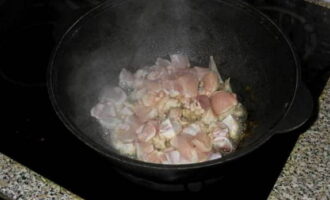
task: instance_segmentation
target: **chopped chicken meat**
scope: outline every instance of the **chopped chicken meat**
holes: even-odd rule
[[[229,78],[224,81],[220,75],[212,55],[210,59],[209,68],[191,66],[188,57],[178,54],[170,55],[170,60],[158,58],[153,66],[141,68],[134,73],[123,68],[119,75],[119,87],[105,88],[100,96],[99,102],[91,110],[91,115],[106,129],[105,134],[111,134],[111,140],[113,147],[123,154],[145,162],[164,164],[184,164],[200,162],[222,158],[226,154],[234,151],[242,136],[246,112],[243,106],[239,102],[231,87]]]

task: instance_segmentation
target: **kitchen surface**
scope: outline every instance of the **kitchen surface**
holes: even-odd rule
[[[0,47],[1,55],[0,86],[4,94],[1,99],[3,107],[2,112],[5,119],[2,124],[2,131],[0,141],[0,198],[9,199],[86,199],[103,199],[114,194],[127,197],[131,194],[172,195],[163,191],[157,191],[132,183],[113,170],[107,160],[85,145],[70,133],[56,115],[50,103],[45,82],[45,74],[52,49],[63,33],[80,15],[101,2],[97,0],[68,0],[54,1],[26,0],[10,1],[2,0],[0,4]],[[274,20],[292,42],[301,62],[303,81],[311,91],[314,101],[314,113],[304,126],[292,132],[276,135],[255,151],[241,159],[226,175],[218,179],[203,183],[191,183],[183,186],[183,191],[197,191],[230,199],[315,199],[330,199],[330,173],[329,124],[330,84],[328,80],[330,75],[330,15],[329,4],[325,1],[310,0],[306,1],[296,0],[246,0]]]
[[[285,165],[270,194],[269,199],[328,199],[330,195],[330,164],[329,160],[330,146],[330,138],[329,134],[330,130],[330,117],[329,113],[330,105],[330,80],[328,83],[319,99],[319,113],[316,121],[307,131],[300,135]]]

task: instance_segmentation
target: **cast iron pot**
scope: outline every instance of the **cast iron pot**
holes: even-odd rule
[[[67,128],[83,142],[106,157],[115,169],[120,170],[121,173],[151,181],[166,183],[176,183],[202,180],[214,176],[216,172],[224,172],[230,163],[253,151],[272,137],[276,133],[288,132],[304,123],[310,114],[312,103],[309,91],[300,83],[300,67],[292,47],[284,35],[271,20],[254,8],[241,1],[221,0],[120,0],[106,2],[93,9],[77,20],[67,31],[59,42],[50,61],[48,83],[49,95],[56,112]],[[189,56],[191,63],[200,66],[207,66],[210,54],[214,56],[220,72],[224,78],[230,77],[233,89],[238,95],[239,99],[247,109],[249,122],[248,135],[240,145],[237,151],[220,159],[196,164],[180,165],[166,165],[146,163],[123,156],[112,149],[99,124],[90,114],[91,108],[97,103],[100,92],[104,87],[118,85],[118,76],[121,69],[125,68],[133,72],[142,67],[153,64],[157,57],[164,57],[175,53],[179,53]]]

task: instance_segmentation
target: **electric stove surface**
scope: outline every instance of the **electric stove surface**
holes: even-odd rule
[[[2,114],[0,145],[0,151],[58,184],[87,199],[98,199],[118,194],[124,197],[132,194],[157,195],[159,192],[132,183],[118,174],[104,158],[84,144],[66,129],[55,113],[50,103],[45,82],[45,74],[51,52],[60,36],[71,23],[86,11],[102,1],[93,0],[31,1],[19,0],[21,1],[0,1],[0,20],[4,22],[0,29],[1,73],[0,79]],[[313,97],[317,99],[329,75],[330,39],[326,37],[327,27],[322,17],[330,16],[327,10],[316,6],[308,6],[292,1],[247,1],[262,10],[279,24],[292,41],[296,48],[302,63],[302,73],[303,80],[311,90]],[[287,159],[298,137],[313,122],[313,118],[303,127],[293,132],[274,136],[269,141],[254,152],[241,159],[224,177],[211,183],[194,183],[184,186],[185,190],[195,191],[199,190],[204,193],[232,199],[266,199]]]

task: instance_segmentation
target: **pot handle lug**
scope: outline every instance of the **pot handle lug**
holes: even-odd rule
[[[304,83],[301,83],[297,91],[296,96],[293,103],[291,108],[286,116],[273,130],[276,133],[286,133],[294,130],[297,129],[306,123],[309,118],[311,117],[313,109],[313,99],[311,94],[309,90]]]

